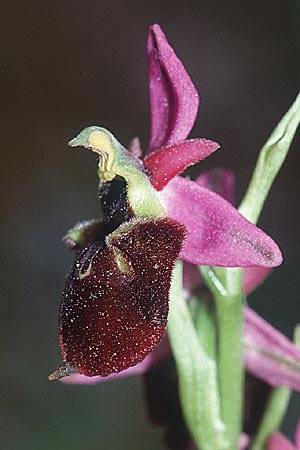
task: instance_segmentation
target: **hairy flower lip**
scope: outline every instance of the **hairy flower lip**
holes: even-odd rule
[[[60,308],[60,319],[59,323],[60,343],[63,365],[48,377],[52,380],[71,374],[78,373],[91,377],[100,375],[105,376],[124,370],[141,362],[162,339],[166,328],[168,310],[169,292],[173,267],[179,255],[186,232],[184,226],[169,218],[143,219],[135,218],[122,224],[102,241],[95,240],[83,248],[79,253],[67,278]]]
[[[125,370],[111,375],[107,377],[98,376],[90,377],[81,374],[77,374],[71,375],[62,379],[61,381],[66,384],[85,384],[83,385],[97,384],[104,381],[110,381],[121,378],[129,376],[135,376],[144,374],[146,371],[150,370],[166,358],[169,358],[170,354],[170,350],[169,346],[168,341],[165,334],[160,344],[155,348],[155,351],[151,352],[142,362]]]

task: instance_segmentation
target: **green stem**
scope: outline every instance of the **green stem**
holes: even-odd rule
[[[195,328],[205,352],[209,357],[215,360],[216,358],[216,342],[217,338],[216,333],[216,324],[214,306],[212,298],[203,294],[198,297],[194,297],[189,300],[189,305],[190,309],[193,319]]]
[[[260,424],[258,432],[249,450],[262,450],[265,448],[265,444],[269,436],[279,428],[285,415],[289,402],[291,396],[291,392],[289,388],[285,387],[278,387],[273,390],[269,398],[262,420]]]
[[[238,444],[242,426],[242,416],[244,389],[244,369],[243,338],[243,304],[242,281],[242,271],[239,269],[213,269],[206,267],[202,270],[207,283],[211,290],[215,300],[216,313],[218,328],[218,374],[221,404],[221,416],[227,431],[226,436],[231,445],[229,449],[233,450],[238,449]]]
[[[170,308],[168,328],[169,338],[177,369],[179,385],[179,393],[183,414],[194,441],[201,450],[232,450],[224,436],[224,425],[220,418],[220,410],[215,361],[206,354],[198,336],[186,301],[183,296],[182,289],[182,263],[178,262],[173,274],[173,280],[170,293]]]

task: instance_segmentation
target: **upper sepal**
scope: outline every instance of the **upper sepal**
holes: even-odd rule
[[[189,134],[194,124],[197,114],[199,103],[199,97],[197,91],[183,65],[168,42],[164,34],[159,25],[155,24],[150,27],[147,46],[149,88],[151,115],[151,133],[149,147],[150,151],[165,145],[171,145],[185,140]]]
[[[106,238],[106,243],[94,241],[84,248],[80,254],[67,278],[60,309],[60,320],[59,324],[61,352],[64,364],[82,374],[89,376],[100,375],[104,376],[124,370],[142,361],[147,355],[162,339],[167,322],[169,293],[172,271],[175,261],[179,255],[185,235],[185,228],[173,220],[165,218],[149,220],[133,220],[122,225]]]

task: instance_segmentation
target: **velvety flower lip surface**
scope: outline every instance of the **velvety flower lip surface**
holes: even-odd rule
[[[204,159],[220,147],[217,143],[207,139],[191,139],[178,144],[161,147],[148,154],[144,159],[144,166],[148,169],[151,182],[155,189],[162,190],[172,178],[180,174],[188,167]]]
[[[185,140],[189,134],[194,124],[197,114],[199,103],[199,98],[198,93],[183,65],[168,42],[164,34],[159,25],[155,24],[150,27],[150,30],[147,45],[149,83],[150,104],[151,110],[151,134],[149,146],[150,151],[166,145],[171,145]]]
[[[99,375],[106,376],[126,369],[142,361],[163,338],[167,321],[169,294],[172,269],[181,249],[185,233],[184,227],[171,219],[161,218],[162,219],[134,220],[123,224],[112,233],[106,237],[106,242],[94,240],[83,249],[75,261],[72,269],[67,278],[60,309],[60,320],[59,324],[61,352],[64,366],[84,375],[89,376]],[[54,380],[64,375],[61,367],[48,378]]]
[[[117,373],[114,373],[106,377],[100,376],[96,376],[90,377],[80,374],[74,374],[69,376],[62,379],[63,382],[67,384],[97,384],[104,381],[110,381],[121,378],[133,376],[141,375],[145,373],[150,370],[162,361],[170,356],[170,350],[169,346],[168,341],[165,334],[160,344],[156,347],[154,351],[149,354],[144,360],[136,365]]]
[[[180,256],[185,260],[194,264],[233,267],[246,267],[253,266],[274,267],[281,264],[282,256],[279,248],[275,242],[261,230],[244,218],[231,204],[215,193],[202,187],[190,180],[175,176],[159,194],[168,216],[187,226],[188,234]]]

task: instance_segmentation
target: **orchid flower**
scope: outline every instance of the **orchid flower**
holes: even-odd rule
[[[246,368],[249,372],[273,386],[285,385],[300,392],[300,350],[282,334],[254,312],[250,307],[244,306],[245,329],[244,333],[245,361]],[[90,384],[122,377],[143,374],[169,355],[170,351],[165,338],[162,343],[148,356],[141,363],[124,371],[106,378],[100,376],[91,378],[76,374],[63,380],[68,383]],[[196,179],[196,183],[209,189],[214,190],[230,202],[234,201],[235,180],[231,171],[217,168],[204,172]],[[247,296],[266,278],[271,269],[263,267],[250,267],[244,269],[244,291]],[[201,276],[197,266],[186,263],[184,269],[183,287],[187,298],[192,295],[202,284]]]
[[[261,230],[247,220],[224,198],[195,182],[179,176],[187,167],[200,161],[219,148],[218,144],[208,139],[186,139],[192,129],[198,110],[199,98],[193,83],[158,25],[153,25],[150,29],[147,48],[151,113],[151,133],[148,153],[142,161],[123,147],[112,134],[103,128],[94,126],[84,129],[69,145],[86,147],[99,154],[100,197],[103,209],[103,222],[90,233],[91,227],[77,226],[68,236],[67,241],[71,243],[75,233],[81,237],[74,245],[78,251],[77,258],[67,279],[60,311],[60,344],[64,365],[51,375],[51,380],[75,373],[91,376],[100,375],[106,376],[129,368],[141,362],[161,341],[166,327],[168,310],[168,293],[170,286],[172,269],[178,256],[184,260],[194,264],[234,267],[275,267],[282,262],[281,253],[276,243]],[[117,201],[111,199],[117,184]]]
[[[101,218],[77,223],[64,237],[65,245],[75,252],[74,261],[66,278],[59,313],[59,335],[62,364],[49,376],[49,380],[61,379],[67,383],[92,384],[119,377],[147,373],[147,377],[154,373],[153,368],[170,356],[171,349],[176,368],[176,397],[179,401],[189,444],[203,450],[242,450],[251,444],[251,450],[263,450],[269,437],[268,450],[278,447],[295,448],[280,433],[276,433],[288,404],[290,389],[300,390],[300,350],[286,338],[244,304],[244,296],[252,291],[282,260],[280,249],[273,239],[255,225],[272,184],[286,156],[299,122],[300,95],[279,123],[261,151],[246,194],[238,210],[234,207],[234,178],[231,172],[220,169],[204,172],[194,181],[182,176],[186,169],[214,153],[220,145],[208,138],[188,138],[197,116],[200,99],[194,84],[158,24],[150,27],[147,46],[150,105],[150,140],[144,156],[139,138],[134,138],[127,149],[111,132],[100,126],[88,126],[69,142],[70,147],[84,147],[97,153]],[[244,368],[266,382],[271,392],[255,437],[247,426],[243,435]],[[204,295],[201,275],[207,287]],[[295,342],[298,346],[298,336],[295,332]]]
[[[101,199],[104,209],[104,223],[96,233],[93,228],[92,241],[83,239],[83,247],[67,280],[60,312],[60,340],[64,365],[51,375],[52,380],[75,372],[90,376],[99,375],[106,376],[129,368],[143,360],[162,339],[166,325],[168,309],[168,293],[173,265],[178,255],[185,260],[195,264],[249,267],[273,267],[281,263],[282,257],[277,244],[261,230],[249,222],[228,202],[220,196],[192,181],[178,176],[190,165],[200,161],[218,148],[218,144],[206,139],[185,140],[194,124],[198,109],[199,97],[191,80],[157,24],[150,28],[147,50],[148,54],[151,118],[151,134],[148,153],[142,162],[126,149],[105,129],[98,127],[88,127],[70,142],[70,146],[84,146],[100,154],[99,175],[103,187]],[[122,206],[105,214],[105,196],[118,176],[128,184],[121,191]],[[89,227],[81,227],[80,240],[85,234]],[[112,328],[119,339],[115,342],[111,337]],[[151,271],[156,283],[155,290],[149,275]],[[161,252],[161,248],[167,245],[168,252]],[[173,248],[167,244],[170,240],[174,243]],[[141,277],[146,270],[149,276]],[[75,232],[79,233],[80,227],[76,227]],[[83,328],[88,332],[82,336]],[[155,235],[161,238],[153,241]],[[152,302],[149,307],[149,294]],[[70,234],[68,240],[73,241]],[[91,298],[96,300],[91,304]]]

